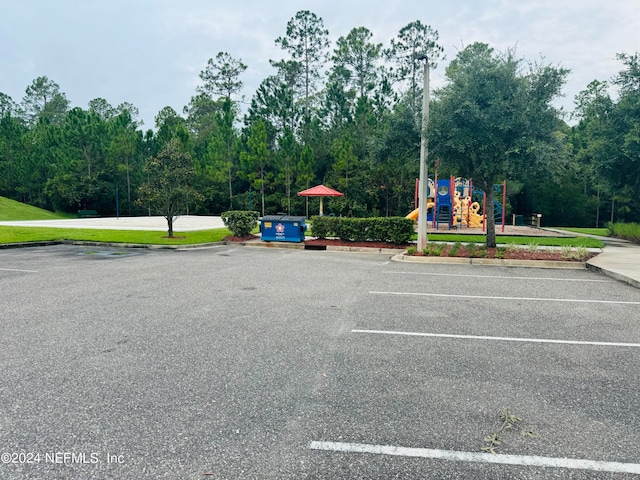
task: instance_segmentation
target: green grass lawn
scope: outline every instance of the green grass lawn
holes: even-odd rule
[[[188,232],[175,232],[175,238],[166,238],[166,231],[141,231],[53,228],[0,226],[0,244],[60,240],[69,240],[120,243],[166,245],[187,245],[217,242],[232,234],[227,228]],[[498,235],[496,239],[498,244],[510,244],[549,246],[565,246],[595,248],[601,248],[605,245],[599,240],[586,237],[536,237],[502,236]],[[0,197],[0,221],[37,220],[75,218],[74,214],[68,215],[51,212]],[[428,235],[429,240],[439,242],[486,243],[486,238],[482,235],[463,235],[452,233],[437,233]],[[572,231],[602,235],[606,235],[606,229],[565,229]],[[313,234],[309,228],[306,235]]]
[[[227,228],[188,232],[175,232],[176,237],[172,239],[166,238],[166,231],[139,231],[115,230],[78,229],[0,226],[0,244],[57,240],[69,240],[122,243],[166,245],[186,245],[203,243],[217,242],[232,234]],[[603,248],[603,241],[587,237],[533,237],[511,236],[496,236],[497,244],[513,244],[526,245],[535,244],[541,246],[565,246],[593,248]],[[466,235],[440,233],[427,235],[430,241],[445,242],[478,243],[486,243],[486,238],[482,235]]]
[[[42,220],[50,220],[70,218],[76,218],[76,216],[72,214],[57,213],[35,207],[0,196],[0,221]]]
[[[218,242],[232,234],[227,228],[185,232],[174,232],[175,238],[166,238],[167,231],[139,231],[117,230],[80,229],[0,226],[0,244],[57,240],[72,240],[117,243],[149,244],[158,245],[187,245],[203,243]]]

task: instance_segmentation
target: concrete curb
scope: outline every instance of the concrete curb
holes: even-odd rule
[[[296,243],[274,242],[269,242],[258,240],[252,240],[244,242],[224,242],[228,245],[238,245],[247,247],[258,248],[270,248],[293,249],[304,249],[304,243]]]
[[[490,259],[488,258],[471,258],[449,257],[411,256],[403,253],[392,257],[391,261],[414,263],[449,264],[464,264],[490,266],[521,267],[559,269],[575,269],[584,270],[586,267],[584,262],[557,261],[535,260]]]
[[[225,242],[214,242],[197,244],[177,245],[142,244],[107,242],[81,241],[71,240],[57,240],[55,241],[31,242],[18,243],[0,244],[0,249],[38,247],[43,246],[66,245],[89,246],[121,248],[152,249],[185,250],[225,245]]]
[[[44,246],[49,246],[65,244],[63,240],[54,240],[52,241],[46,241],[28,242],[12,243],[0,244],[0,249],[21,248],[37,247]]]
[[[626,283],[636,288],[640,288],[640,282],[634,279],[611,270],[606,269],[589,262],[587,262],[586,267],[588,270],[604,274],[605,275],[618,281]]]

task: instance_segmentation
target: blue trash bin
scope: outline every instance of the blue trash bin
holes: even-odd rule
[[[261,237],[263,241],[267,241],[304,242],[306,229],[306,218],[302,216],[276,215],[268,215],[260,218],[260,225]]]

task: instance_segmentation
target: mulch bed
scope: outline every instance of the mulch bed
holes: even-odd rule
[[[525,248],[516,248],[512,249],[500,248],[475,248],[472,252],[465,246],[460,246],[454,255],[449,255],[453,246],[448,245],[444,247],[439,256],[445,257],[476,258],[500,258],[512,260],[534,260],[557,261],[570,261],[583,262],[597,255],[596,253],[591,252],[587,252],[586,258],[564,258],[561,251],[547,250],[542,249],[538,250],[529,250]],[[414,256],[425,256],[421,253],[415,252]],[[430,256],[436,256],[435,254]]]
[[[359,247],[378,248],[401,249],[409,248],[410,244],[398,245],[382,242],[356,242],[344,241],[337,239],[313,239],[311,240],[306,240],[303,244],[310,246],[336,246]]]
[[[250,234],[250,235],[244,237],[230,236],[225,237],[224,240],[230,242],[244,242],[260,238],[259,236]]]
[[[558,261],[578,261],[583,262],[597,255],[596,253],[588,252],[587,258],[577,259],[569,259],[563,257],[561,251],[546,250],[542,247],[537,250],[530,250],[523,248],[505,249],[489,248],[485,249],[481,248],[477,248],[472,252],[464,245],[459,246],[457,252],[453,255],[449,255],[453,245],[446,245],[441,251],[439,256],[443,257],[478,258],[500,258],[512,260],[535,260]],[[355,247],[381,248],[390,249],[406,249],[414,245],[408,244],[398,245],[382,242],[355,242],[345,241],[338,239],[311,239],[305,241],[303,245],[313,247],[332,246]],[[244,237],[227,236],[225,240],[231,242],[243,242],[261,238],[255,234]],[[416,252],[412,255],[419,256],[424,256],[422,253]]]

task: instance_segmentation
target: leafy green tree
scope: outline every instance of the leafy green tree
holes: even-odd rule
[[[621,53],[616,55],[617,59],[625,65],[625,69],[620,72],[614,79],[614,83],[619,86],[621,94],[622,95],[630,94],[635,95],[640,91],[640,53],[637,52],[633,54]]]
[[[243,171],[248,181],[251,183],[252,187],[260,191],[261,199],[261,215],[265,216],[265,188],[267,183],[270,178],[270,172],[268,171],[271,154],[267,142],[267,132],[265,122],[259,121],[252,125],[250,134],[247,140],[247,150],[240,153],[240,160],[243,167]]]
[[[601,211],[602,199],[607,197],[612,199],[614,188],[606,177],[602,175],[601,168],[602,159],[607,158],[610,152],[609,141],[610,134],[608,125],[615,105],[608,92],[609,86],[607,82],[593,81],[581,92],[576,96],[574,116],[579,119],[579,123],[571,129],[570,140],[573,150],[573,157],[576,163],[576,171],[578,178],[584,179],[584,193],[588,194],[590,190],[595,190],[596,199],[595,226],[601,226]],[[592,221],[583,225],[593,225]],[[570,224],[564,222],[559,224]]]
[[[15,115],[18,111],[18,106],[13,100],[10,96],[0,91],[0,119],[8,115]]]
[[[240,79],[240,75],[248,68],[240,59],[236,59],[226,52],[219,52],[215,59],[209,59],[206,68],[200,74],[200,78],[205,84],[197,89],[202,93],[206,93],[212,96],[214,95],[221,96],[231,99],[232,94],[236,94],[242,89],[243,83]]]
[[[201,195],[190,186],[195,172],[190,154],[184,151],[184,147],[178,138],[172,138],[158,155],[149,159],[145,166],[145,171],[148,175],[148,180],[139,187],[139,196],[137,203],[144,208],[148,206],[166,219],[168,227],[168,237],[174,238],[173,225],[178,217],[185,213],[189,202],[200,199]]]
[[[102,98],[98,97],[90,101],[88,105],[89,108],[89,112],[94,113],[104,120],[107,121],[114,117],[116,114],[116,109],[106,100]]]
[[[136,123],[132,118],[128,110],[124,110],[119,114],[111,119],[107,124],[108,134],[108,143],[106,147],[106,159],[111,168],[114,173],[114,180],[116,185],[120,185],[122,180],[122,176],[124,176],[126,201],[123,206],[129,215],[132,215],[132,210],[135,192],[132,191],[140,174],[139,156],[141,140],[141,136],[136,128]]]
[[[438,60],[443,58],[443,47],[438,44],[439,32],[428,25],[423,24],[419,19],[403,27],[399,32],[396,38],[392,39],[390,47],[384,50],[384,54],[392,63],[390,76],[393,81],[403,84],[408,83],[408,91],[414,111],[417,112],[421,97],[425,59],[419,58],[426,54],[431,68],[436,68]]]
[[[353,152],[353,145],[351,137],[346,131],[342,136],[334,141],[332,147],[332,152],[335,159],[334,166],[333,164],[334,172],[339,176],[339,188],[348,189],[349,183],[349,179],[350,173],[353,178],[353,173],[358,167],[358,159]]]
[[[286,207],[287,214],[291,214],[292,188],[296,171],[296,161],[298,157],[299,147],[292,130],[287,129],[278,143],[278,150],[275,158],[276,160],[277,172],[275,180],[276,185],[283,185],[285,192],[285,203],[281,206]]]
[[[226,182],[228,194],[229,210],[233,209],[233,183],[238,165],[238,153],[239,139],[238,134],[234,126],[237,115],[237,105],[229,99],[223,99],[219,109],[215,114],[215,127],[210,134],[207,152],[205,162],[207,173],[214,182]]]
[[[306,129],[311,120],[311,100],[321,79],[324,66],[327,60],[329,43],[328,37],[329,33],[325,27],[322,19],[312,12],[304,10],[299,12],[287,23],[286,36],[277,38],[275,43],[291,55],[292,64],[287,62],[271,62],[277,67],[281,68],[286,67],[288,71],[300,75],[298,82],[304,87],[304,114],[305,138],[306,136]]]
[[[252,99],[245,123],[249,125],[260,119],[269,125],[275,131],[274,136],[281,136],[287,129],[296,132],[301,122],[302,113],[295,103],[295,93],[293,87],[288,81],[282,71],[277,75],[268,77],[262,81]]]
[[[185,119],[178,115],[176,111],[171,106],[166,106],[158,112],[154,120],[157,131],[155,135],[155,141],[159,148],[163,148],[171,139],[175,138],[178,133],[188,131],[186,124]]]
[[[576,158],[590,175],[590,182],[596,193],[599,202],[602,193],[611,200],[610,220],[636,221],[640,220],[640,209],[638,205],[636,192],[640,189],[640,119],[640,71],[638,55],[619,54],[618,59],[623,62],[625,68],[613,79],[613,83],[619,87],[619,97],[617,101],[612,100],[608,93],[608,82],[594,81],[576,97],[576,114],[580,121],[572,130],[572,141]],[[598,208],[597,223],[600,216]]]
[[[85,111],[78,107],[69,111],[63,123],[53,131],[52,140],[50,151],[55,162],[52,168],[54,173],[46,182],[45,191],[52,200],[55,207],[67,210],[79,208],[90,208],[103,211],[103,203],[106,198],[113,198],[110,193],[112,176],[105,164],[105,151],[107,135],[106,122],[95,113]]]
[[[314,162],[314,152],[310,146],[307,145],[302,147],[296,169],[296,179],[295,184],[298,191],[302,191],[311,187],[315,177],[313,168]],[[305,197],[305,216],[309,218],[309,197]]]
[[[376,87],[379,79],[380,70],[379,63],[381,59],[382,44],[371,43],[373,35],[371,31],[364,27],[359,27],[351,30],[347,36],[339,38],[332,57],[335,75],[342,77],[343,83],[347,89],[353,89],[358,97],[364,97]]]
[[[216,121],[217,115],[221,108],[221,102],[213,100],[211,96],[207,93],[201,93],[192,97],[188,105],[184,107],[183,112],[186,116],[186,124],[190,132],[194,135],[196,142],[205,145],[209,137],[216,127]]]
[[[510,176],[517,179],[533,172],[542,172],[544,167],[551,168],[562,150],[556,134],[559,128],[558,112],[549,104],[560,92],[568,72],[564,69],[541,65],[532,66],[528,73],[521,73],[522,61],[509,52],[498,54],[486,44],[475,43],[461,51],[446,70],[446,84],[437,92],[429,129],[430,142],[438,156],[455,168],[460,176],[469,178],[487,194],[487,205],[493,205],[494,185]],[[495,223],[493,215],[487,215],[487,247],[495,247]]]
[[[44,76],[35,79],[30,86],[26,87],[26,93],[22,100],[22,109],[25,121],[30,125],[34,125],[39,119],[43,119],[51,123],[60,123],[63,121],[69,105],[64,93],[60,92],[60,88],[58,84]]]
[[[415,121],[415,115],[410,106],[405,102],[399,102],[386,120],[375,145],[374,162],[374,169],[383,202],[380,210],[388,216],[404,216],[409,212],[413,202],[415,181],[419,173],[419,155],[420,131]]]
[[[27,132],[26,126],[19,118],[11,114],[11,110],[7,109],[0,117],[0,195],[21,200],[18,194],[25,180],[25,150],[22,143],[23,137]]]

